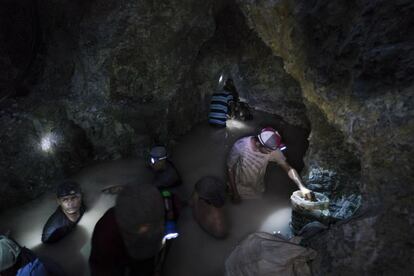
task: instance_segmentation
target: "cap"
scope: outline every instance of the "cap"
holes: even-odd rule
[[[81,189],[78,183],[72,180],[65,180],[59,184],[57,188],[56,195],[58,198],[70,195],[73,195],[81,193]]]
[[[165,147],[163,146],[156,146],[152,148],[150,152],[151,157],[158,160],[162,160],[167,158],[167,151]]]
[[[5,236],[1,235],[0,236],[0,272],[5,270],[13,266],[16,262],[21,250],[19,245],[17,244],[13,241]]]
[[[282,145],[281,140],[282,140],[280,135],[277,131],[270,127],[265,127],[267,128],[262,129],[260,133],[257,137],[259,141],[263,146],[272,150],[276,150],[278,148]]]
[[[219,179],[215,177],[211,176],[207,176],[202,178],[196,183],[195,188],[196,192],[198,193],[199,197],[209,202],[214,206],[216,207],[220,207],[224,205],[225,201],[225,184]]]

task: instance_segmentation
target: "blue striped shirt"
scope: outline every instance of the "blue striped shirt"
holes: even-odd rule
[[[223,90],[220,92],[214,93],[211,100],[209,117],[209,121],[211,124],[222,125],[226,126],[227,114],[229,113],[229,109],[230,105],[233,101],[233,97],[231,93],[227,91]]]

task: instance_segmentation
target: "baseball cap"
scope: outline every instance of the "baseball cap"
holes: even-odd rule
[[[165,147],[163,146],[156,146],[152,148],[150,152],[151,159],[151,163],[155,163],[156,162],[167,158],[167,151]]]
[[[81,193],[81,189],[78,183],[72,180],[65,180],[59,184],[56,191],[56,195],[58,198],[70,195],[80,194]]]
[[[282,139],[280,135],[277,131],[270,127],[267,127],[262,129],[260,133],[257,137],[259,141],[263,146],[272,150],[275,150],[284,146],[281,141]]]

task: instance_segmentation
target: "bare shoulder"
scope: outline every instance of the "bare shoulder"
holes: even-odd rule
[[[283,164],[287,164],[286,159],[286,158],[283,153],[282,153],[280,149],[279,149],[272,151],[270,154],[271,158],[270,159],[271,161],[276,162],[281,165]]]

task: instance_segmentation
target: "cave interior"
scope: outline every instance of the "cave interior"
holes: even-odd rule
[[[54,207],[53,195],[57,181],[72,177],[79,178],[91,202],[97,202],[96,190],[107,184],[139,179],[135,168],[142,165],[139,160],[147,158],[150,147],[161,143],[167,146],[184,178],[183,198],[189,198],[195,182],[205,173],[224,177],[225,158],[233,142],[242,136],[251,135],[269,125],[278,129],[288,144],[288,161],[299,171],[306,187],[329,197],[332,220],[328,228],[310,239],[306,245],[319,253],[311,264],[312,275],[409,275],[414,272],[414,176],[413,172],[414,104],[414,2],[407,0],[390,1],[266,0],[257,1],[245,0],[169,0],[136,1],[130,0],[5,0],[0,3],[0,161],[0,231],[15,230],[15,239],[33,249],[39,246],[40,238],[28,230],[22,218],[24,213],[31,212],[32,223],[41,225]],[[226,241],[217,241],[194,234],[187,242],[172,248],[173,257],[168,257],[166,275],[224,275],[224,261],[230,250],[251,229],[244,225],[238,235]],[[207,123],[211,95],[222,87],[225,78],[232,78],[241,100],[248,103],[253,113],[253,121],[234,123],[225,134],[212,129]],[[91,212],[91,217],[73,238],[55,248],[37,248],[38,253],[65,259],[65,246],[77,253],[78,260],[76,273],[85,273],[87,242],[100,213]],[[289,206],[289,196],[296,189],[277,167],[272,165],[270,179],[280,179],[283,184],[268,191]],[[259,204],[243,203],[241,207],[230,205],[232,215],[247,218],[236,222],[241,225],[254,223],[254,212],[272,205],[268,201]],[[199,258],[199,263],[190,264],[195,240],[203,240],[207,249]],[[114,202],[107,198],[104,204],[89,205],[101,211]],[[204,258],[209,258],[217,264],[203,271],[209,264]],[[185,212],[182,220],[193,220]],[[215,249],[224,251],[213,257]]]

